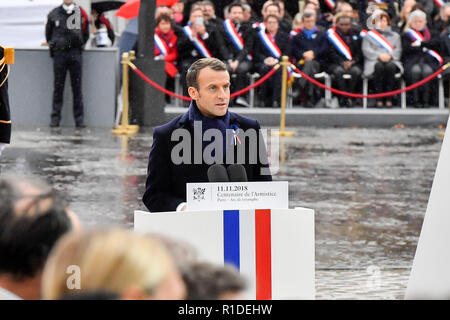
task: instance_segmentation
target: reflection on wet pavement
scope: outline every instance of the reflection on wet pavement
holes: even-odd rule
[[[402,298],[405,290],[433,179],[442,141],[437,135],[438,128],[374,129],[342,128],[290,128],[297,133],[294,138],[285,138],[280,142],[286,161],[281,166],[275,180],[287,180],[290,184],[290,208],[298,206],[313,208],[316,213],[316,260],[317,298],[333,299],[362,298],[379,299]],[[88,227],[101,226],[120,226],[131,228],[133,223],[133,210],[146,209],[141,202],[146,175],[148,154],[152,141],[151,129],[146,129],[130,139],[111,135],[110,130],[61,128],[56,130],[41,128],[21,130],[14,128],[11,146],[6,148],[1,159],[1,173],[34,174],[44,178],[68,195],[71,205]],[[380,269],[381,284],[374,290],[368,290],[367,282],[371,277],[367,270],[372,267]]]

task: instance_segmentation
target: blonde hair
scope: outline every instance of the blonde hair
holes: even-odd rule
[[[119,294],[132,285],[139,287],[150,295],[154,292],[174,267],[173,261],[162,245],[156,240],[124,230],[114,229],[90,232],[85,234],[70,234],[62,238],[53,251],[45,266],[42,279],[42,299],[58,299],[69,294],[78,293],[82,290],[90,291],[105,290],[109,292]],[[71,275],[69,266],[78,266],[80,271],[80,290],[68,288],[68,279]]]

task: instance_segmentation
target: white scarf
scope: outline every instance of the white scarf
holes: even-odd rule
[[[72,14],[72,12],[73,12],[75,8],[75,4],[73,3],[69,5],[64,4],[62,5],[64,10],[68,13],[66,14]]]

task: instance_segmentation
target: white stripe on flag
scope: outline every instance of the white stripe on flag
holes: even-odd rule
[[[240,273],[247,279],[248,283],[247,289],[245,293],[248,299],[256,299],[256,278],[255,243],[255,210],[240,210]]]

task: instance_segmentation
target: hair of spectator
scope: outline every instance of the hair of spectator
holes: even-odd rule
[[[11,176],[0,178],[0,274],[8,274],[18,281],[36,276],[43,268],[50,251],[61,236],[72,229],[72,223],[66,211],[67,206],[61,194],[44,182],[35,178]],[[34,191],[30,194],[30,189]]]
[[[230,13],[233,7],[239,7],[244,11],[243,5],[239,2],[232,2],[228,7],[228,13]]]
[[[172,20],[169,15],[165,14],[163,14],[159,16],[156,20],[156,24],[157,26],[159,25],[161,21],[165,21],[171,23],[172,23]]]
[[[270,14],[272,15],[269,15],[264,18],[264,22],[266,22],[271,18],[277,19],[275,20],[279,23],[280,20],[279,17],[276,16],[276,15]]]
[[[421,10],[415,10],[413,11],[412,11],[409,17],[407,25],[409,26],[414,19],[418,18],[422,18],[426,20],[427,20],[427,16],[425,12]],[[408,28],[404,29],[407,30],[407,29]]]
[[[193,87],[199,90],[198,81],[198,76],[201,70],[208,67],[216,71],[227,71],[226,65],[220,60],[216,58],[203,58],[194,62],[189,68],[186,75],[186,82],[188,87]]]
[[[182,274],[184,280],[187,288],[187,300],[218,300],[223,294],[233,292],[239,292],[245,290],[247,285],[244,279],[232,265],[218,266],[209,263],[202,262],[191,264]]]
[[[201,5],[200,5],[197,3],[195,3],[191,8],[190,12],[190,16],[193,12],[197,11],[201,11],[203,14],[203,11]]]
[[[344,12],[342,12],[338,13],[335,17],[335,23],[337,24],[340,20],[344,19],[348,19],[350,20],[353,18],[348,15],[348,14]]]
[[[303,21],[306,19],[304,18],[309,18],[313,17],[316,18],[316,13],[314,11],[306,10],[308,11],[304,11],[301,17],[301,21]]]
[[[202,0],[202,5],[204,6],[208,6],[213,7],[214,10],[215,8],[215,7],[214,3],[208,0],[204,0],[203,2]]]
[[[391,20],[389,14],[383,10],[379,9],[376,12],[374,19],[376,19],[380,20],[384,18],[387,20],[388,26],[391,22]],[[373,22],[375,22],[374,20]]]
[[[266,6],[264,10],[266,11],[270,6],[274,6],[277,7],[280,12],[281,12],[281,9],[278,3],[272,1],[272,3],[270,3]]]
[[[120,295],[131,286],[138,287],[150,296],[156,293],[159,287],[171,271],[176,268],[170,255],[161,243],[146,236],[121,229],[91,231],[83,234],[70,233],[63,237],[54,248],[45,266],[42,278],[42,299],[59,299],[69,294],[102,290]],[[67,272],[68,266],[77,266],[80,271],[81,289],[68,288],[67,283],[68,276]]]

